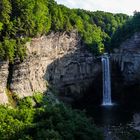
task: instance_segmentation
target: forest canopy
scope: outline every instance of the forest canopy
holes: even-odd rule
[[[121,28],[130,18],[130,17],[124,14],[114,14],[106,12],[100,11],[92,12],[80,9],[70,9],[62,5],[58,5],[54,0],[1,0],[0,3],[0,59],[9,59],[11,63],[15,61],[13,60],[18,57],[23,60],[25,56],[25,49],[24,45],[28,40],[30,38],[34,37],[38,37],[42,35],[47,34],[52,31],[61,31],[59,32],[65,31],[69,32],[76,29],[82,38],[85,44],[90,48],[93,53],[97,55],[101,52],[105,50],[110,48],[110,44],[112,36],[114,36],[115,32]]]
[[[134,14],[134,16],[129,18],[130,19],[126,21],[124,25],[123,23],[123,26],[119,27],[114,34],[111,39],[111,43],[110,45],[114,47],[112,48],[117,47],[119,46],[121,42],[125,41],[126,39],[131,37],[135,32],[139,32],[140,30],[140,12],[135,11]]]
[[[86,117],[85,113],[77,110],[72,109],[68,107],[61,103],[57,104],[53,102],[50,102],[48,96],[44,95],[44,97],[42,93],[38,93],[40,94],[36,94],[32,97],[27,97],[23,99],[18,100],[17,102],[17,106],[13,108],[9,107],[0,106],[0,139],[3,140],[79,140],[77,139],[84,140],[103,140],[103,136],[100,130],[94,125],[93,120]]]

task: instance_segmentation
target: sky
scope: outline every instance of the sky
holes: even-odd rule
[[[116,13],[122,13],[130,15],[133,15],[133,13],[136,9],[136,11],[140,11],[140,0],[56,0],[58,4],[62,4],[70,8],[77,8],[93,11],[97,11],[97,10],[109,12]]]

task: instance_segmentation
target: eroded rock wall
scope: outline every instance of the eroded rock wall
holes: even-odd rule
[[[8,98],[6,94],[7,82],[9,71],[8,72],[9,63],[6,61],[0,61],[0,104],[4,104],[8,103]]]
[[[139,83],[140,81],[140,33],[135,33],[132,37],[128,39],[124,42],[121,45],[119,49],[115,49],[115,53],[113,54],[112,55],[112,61],[114,61],[119,64],[122,74],[124,78],[124,80],[126,84],[130,84]]]
[[[27,43],[27,53],[28,55],[24,62],[20,63],[19,64],[18,59],[14,65],[12,79],[10,86],[11,91],[16,93],[20,97],[31,96],[35,92],[42,92],[46,91],[46,81],[53,87],[58,90],[64,95],[69,95],[75,98],[79,98],[81,96],[81,92],[91,83],[96,75],[95,73],[100,69],[99,65],[94,63],[94,59],[93,55],[86,50],[84,45],[83,45],[79,36],[76,32],[66,33],[67,32],[59,33],[53,33],[53,31],[50,35],[32,39],[31,43]]]
[[[19,97],[32,96],[34,92],[45,92],[47,89],[45,85],[49,83],[50,86],[58,91],[62,97],[70,97],[74,99],[77,99],[83,96],[82,93],[84,91],[89,87],[96,78],[97,80],[97,76],[101,71],[101,61],[97,62],[94,57],[86,48],[78,34],[78,33],[74,32],[68,33],[65,32],[61,33],[53,33],[53,32],[48,35],[37,38],[33,38],[31,42],[26,44],[27,48],[27,55],[26,59],[22,63],[17,60],[13,66],[13,72],[11,76],[10,83],[8,83],[12,92],[12,93],[16,93]],[[118,63],[120,67],[123,76],[126,83],[130,83],[134,82],[138,83],[140,80],[140,33],[135,33],[132,37],[121,44],[120,48],[115,50],[115,52],[111,57],[112,61]],[[0,103],[7,103],[8,99],[6,95],[6,90],[9,71],[8,70],[9,66],[8,62],[0,61]]]

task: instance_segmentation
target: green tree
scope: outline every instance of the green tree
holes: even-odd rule
[[[50,30],[51,24],[51,19],[50,17],[48,8],[45,2],[43,1],[45,0],[37,0],[35,1],[34,14],[34,18],[35,24],[36,34],[42,34],[46,33]]]
[[[15,54],[13,53],[16,51],[14,51],[16,44],[16,40],[12,39],[5,38],[3,44],[1,44],[5,46],[4,47],[7,57],[8,60],[9,58],[9,61],[13,63],[14,62],[14,58]]]
[[[10,20],[10,16],[11,12],[12,9],[11,4],[9,0],[1,0],[0,3],[0,22],[5,23],[3,24],[8,24]]]

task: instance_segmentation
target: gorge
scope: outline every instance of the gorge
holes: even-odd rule
[[[140,134],[140,72],[140,12],[135,11],[133,16],[129,16],[121,13],[112,13],[101,11],[89,11],[81,9],[71,9],[62,5],[57,4],[54,0],[1,0],[0,3],[0,105],[0,140],[11,140],[15,139],[26,140],[100,140],[140,140]]]
[[[111,127],[113,127],[114,123],[116,124],[127,121],[123,119],[121,121],[116,117],[120,117],[119,115],[115,115],[116,113],[121,115],[130,117],[131,111],[125,114],[122,108],[122,106],[120,110],[119,106],[111,109],[103,110],[99,107],[98,112],[96,107],[102,103],[102,70],[101,59],[97,58],[91,53],[87,50],[85,46],[77,32],[75,31],[70,33],[62,32],[52,33],[47,36],[43,36],[39,38],[33,38],[32,41],[27,43],[27,56],[25,60],[21,62],[17,59],[13,65],[9,65],[8,61],[1,61],[1,72],[0,76],[5,77],[1,83],[1,104],[5,104],[8,103],[8,98],[6,92],[7,85],[10,91],[20,98],[23,98],[27,96],[33,96],[37,92],[45,92],[49,95],[50,92],[49,87],[53,88],[57,93],[56,95],[58,99],[70,104],[76,103],[81,109],[86,108],[89,113],[90,111],[89,107],[93,104],[94,111],[95,111],[93,117],[96,121],[97,125],[108,124],[107,119],[110,123]],[[112,83],[112,98],[113,102],[126,105],[130,104],[129,108],[134,102],[129,101],[133,98],[136,103],[138,103],[139,97],[139,75],[140,61],[139,57],[140,49],[140,33],[135,33],[133,36],[121,44],[120,48],[114,50],[115,53],[110,54],[111,69],[112,73],[111,77],[113,82]],[[139,116],[137,112],[137,115],[134,114],[135,121],[136,125],[136,129],[139,129],[138,120]],[[107,127],[106,135],[110,132],[114,135],[116,135],[112,132],[112,128]],[[104,118],[100,118],[100,121],[98,119],[100,115],[100,117],[103,115],[107,116],[102,120]],[[113,118],[112,118],[109,114],[113,114]],[[103,113],[104,111],[104,115],[99,113]],[[114,121],[115,117],[117,119]],[[106,121],[104,122],[100,122],[101,121]],[[140,105],[136,105],[137,107]],[[108,115],[106,115],[106,111]],[[128,118],[128,122],[130,121]],[[6,80],[11,79],[8,81]]]

